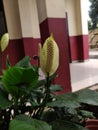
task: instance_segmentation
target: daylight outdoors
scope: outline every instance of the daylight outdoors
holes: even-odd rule
[[[98,130],[98,0],[0,0],[0,130]]]
[[[87,5],[89,5],[88,12],[88,23],[89,37],[89,45],[90,49],[98,48],[98,1],[96,0],[97,1],[91,0],[89,0],[89,4]]]

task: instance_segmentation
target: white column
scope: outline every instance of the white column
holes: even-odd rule
[[[21,23],[22,35],[23,37],[27,37],[40,38],[39,24],[38,20],[38,16],[37,9],[36,0],[18,0],[19,7],[20,19]]]
[[[3,0],[3,2],[5,14],[7,24],[8,32],[10,36],[10,39],[17,39],[21,38],[21,31],[20,18],[19,13],[18,4],[17,0]]]
[[[82,34],[88,34],[88,21],[87,23],[88,19],[88,6],[87,8],[88,4],[88,0],[80,0],[81,14],[82,28]]]

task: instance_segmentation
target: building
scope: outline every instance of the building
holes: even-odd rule
[[[2,7],[1,8],[1,13],[3,13],[2,18],[1,16],[0,21],[3,17],[5,26],[3,25],[5,28],[4,33],[6,29],[7,30],[10,36],[10,40],[9,45],[5,52],[3,54],[3,66],[5,67],[6,54],[7,55],[9,55],[10,60],[13,66],[18,60],[19,60],[25,56],[25,55],[29,55],[32,58],[31,63],[33,64],[37,64],[37,62],[33,58],[34,55],[37,55],[38,51],[38,44],[39,42],[43,43],[46,38],[52,33],[53,33],[55,39],[60,49],[60,64],[58,70],[58,76],[55,80],[55,83],[60,84],[62,85],[63,89],[63,93],[71,91],[71,84],[70,71],[69,64],[70,62],[87,60],[89,58],[88,53],[88,37],[87,18],[87,14],[86,16],[87,11],[86,4],[87,0],[1,0]]]

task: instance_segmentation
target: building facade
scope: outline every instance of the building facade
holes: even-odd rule
[[[1,9],[1,13],[3,10],[3,14],[5,21],[6,25],[6,29],[8,32],[10,36],[10,40],[8,48],[7,48],[3,54],[3,66],[5,67],[6,54],[7,55],[9,55],[10,60],[12,64],[13,65],[25,56],[28,55],[31,57],[31,63],[33,64],[37,64],[37,61],[34,60],[33,57],[38,54],[38,44],[40,41],[43,45],[43,43],[48,36],[52,33],[59,47],[60,51],[60,63],[59,67],[57,71],[58,73],[58,77],[56,77],[54,82],[62,85],[63,89],[62,93],[69,92],[71,91],[71,87],[70,66],[70,62],[77,61],[83,61],[88,59],[89,58],[88,53],[88,34],[87,21],[87,17],[86,12],[87,14],[86,1],[88,0],[2,0],[2,5],[3,9]]]

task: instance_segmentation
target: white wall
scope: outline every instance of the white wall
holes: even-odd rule
[[[10,36],[10,39],[17,39],[21,38],[21,28],[20,21],[19,12],[17,0],[3,0],[3,2],[5,13],[6,20],[7,24],[8,32]]]
[[[63,0],[46,0],[47,16],[47,17],[60,18],[65,18],[65,1]]]
[[[80,0],[81,6],[81,14],[82,28],[82,33],[84,34],[88,34],[88,22],[87,24],[88,16],[88,9],[89,3],[88,5],[88,0]]]
[[[37,9],[36,0],[3,0],[5,13],[7,25],[8,31],[11,39],[18,39],[22,37],[27,37],[40,38],[39,23],[38,18],[38,14]]]
[[[38,14],[37,9],[36,0],[18,0],[19,8],[20,17],[21,23],[22,35],[23,37],[27,37],[40,38],[39,23],[38,18]]]
[[[39,23],[40,23],[46,19],[47,15],[46,4],[46,0],[36,0],[37,2],[38,15],[39,19]]]
[[[70,36],[74,36],[84,34],[88,34],[88,27],[87,23],[88,13],[87,8],[88,10],[87,5],[87,1],[89,0],[65,0],[66,6],[66,10],[68,13],[68,19],[69,33]]]
[[[39,23],[40,23],[48,17],[59,18],[66,18],[65,13],[68,12],[68,18],[69,34],[70,36],[74,36],[84,34],[88,34],[87,19],[88,18],[87,2],[89,0],[3,0],[5,13],[7,23],[8,31],[10,35],[11,39],[17,39],[23,37],[27,37],[40,38]]]
[[[74,36],[78,35],[82,33],[81,28],[81,22],[80,9],[79,0],[65,0],[66,6],[66,11],[68,14],[68,20],[69,34],[70,36]]]

